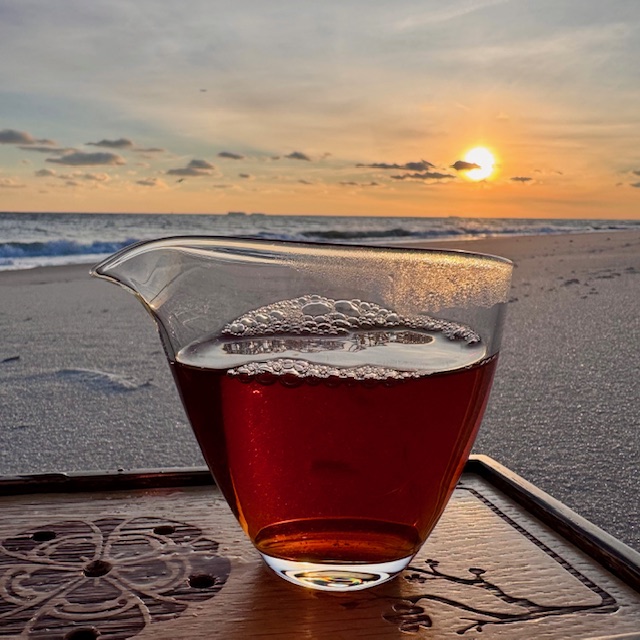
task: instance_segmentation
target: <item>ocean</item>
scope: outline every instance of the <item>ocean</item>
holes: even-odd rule
[[[320,242],[379,245],[402,242],[481,238],[485,237],[610,231],[640,228],[640,220],[513,219],[509,218],[412,217],[312,216],[273,215],[236,212],[221,215],[189,214],[104,214],[82,213],[20,213],[0,213],[0,270],[13,270],[55,265],[96,262],[130,244],[141,240],[180,235],[209,235]]]

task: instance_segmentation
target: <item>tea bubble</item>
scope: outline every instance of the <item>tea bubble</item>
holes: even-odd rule
[[[320,316],[329,313],[333,310],[333,306],[321,301],[317,302],[310,302],[304,305],[301,310],[303,314],[311,316]]]
[[[436,331],[451,340],[461,340],[470,345],[480,343],[480,337],[475,331],[457,323],[436,319],[423,315],[403,316],[390,309],[385,308],[373,302],[356,299],[350,300],[335,300],[314,294],[295,299],[277,302],[252,311],[235,320],[224,327],[222,334],[227,336],[246,337],[284,333],[294,335],[309,334],[318,335],[345,334],[355,329],[386,329],[403,327],[427,331]]]

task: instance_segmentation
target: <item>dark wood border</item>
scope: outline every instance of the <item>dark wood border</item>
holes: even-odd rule
[[[138,489],[210,485],[215,484],[207,467],[194,467],[192,468],[174,468],[104,472],[47,473],[41,474],[9,476],[0,476],[0,496],[42,493],[61,493],[103,491],[130,490]]]
[[[540,521],[547,525],[634,589],[640,593],[640,554],[576,513],[562,503],[488,456],[472,455],[466,465],[465,472],[480,476],[519,504]],[[80,473],[57,473],[11,476],[0,476],[0,496],[45,493],[88,492],[213,485],[213,479],[205,467],[192,468]]]
[[[532,515],[558,533],[605,568],[640,593],[640,554],[581,516],[562,503],[490,457],[482,455],[473,455],[469,460],[465,468],[465,472],[479,475],[524,508]]]

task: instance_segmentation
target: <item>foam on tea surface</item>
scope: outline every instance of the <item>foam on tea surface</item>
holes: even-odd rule
[[[441,332],[445,336],[451,340],[462,339],[468,344],[480,343],[480,336],[469,328],[459,324],[422,315],[402,316],[373,302],[364,302],[360,300],[335,300],[317,295],[307,295],[299,298],[277,302],[247,313],[226,326],[222,331],[223,335],[231,335],[239,337],[258,336],[287,333],[297,335],[337,335],[360,329],[372,329],[407,328]]]
[[[422,315],[404,316],[374,303],[357,300],[334,300],[315,294],[271,304],[247,313],[226,325],[220,335],[193,343],[179,352],[177,359],[181,364],[210,369],[226,370],[230,375],[251,376],[265,374],[321,378],[337,377],[359,380],[377,380],[410,378],[467,367],[482,360],[487,353],[478,333],[463,325]]]

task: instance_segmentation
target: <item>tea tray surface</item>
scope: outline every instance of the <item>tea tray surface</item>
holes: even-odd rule
[[[640,638],[639,556],[490,459],[476,456],[469,464],[437,528],[407,570],[391,582],[369,590],[345,594],[308,591],[287,583],[268,572],[238,525],[216,487],[208,482],[205,471],[99,475],[72,477],[55,475],[0,479],[0,639],[101,640],[173,640],[177,638],[266,639],[449,639],[454,640]]]

